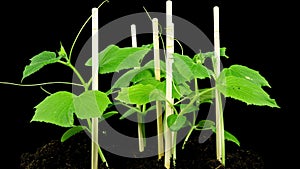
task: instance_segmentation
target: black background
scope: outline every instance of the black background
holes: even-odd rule
[[[232,64],[241,64],[259,71],[268,81],[273,88],[264,88],[277,102],[281,109],[265,107],[248,106],[243,103],[229,99],[226,100],[225,115],[225,129],[236,135],[244,147],[253,149],[264,156],[267,169],[278,168],[291,168],[296,165],[297,161],[292,160],[292,151],[296,151],[297,146],[292,147],[292,143],[296,140],[297,132],[292,132],[297,128],[294,122],[298,111],[294,109],[294,102],[297,98],[297,80],[296,59],[299,54],[296,44],[298,45],[296,31],[295,5],[284,1],[272,1],[268,2],[255,0],[247,1],[218,1],[214,0],[188,1],[178,1],[173,1],[173,14],[188,20],[198,27],[213,41],[213,21],[212,8],[217,4],[220,8],[220,20],[221,46],[226,46],[230,59],[223,62],[225,67]],[[81,26],[89,16],[92,8],[99,5],[100,1],[93,0],[86,1],[53,0],[49,1],[11,1],[1,5],[1,39],[0,81],[20,83],[24,67],[28,64],[31,57],[44,50],[57,51],[62,43],[67,51],[71,48],[72,43]],[[9,168],[14,168],[18,166],[20,154],[27,151],[31,151],[53,139],[59,138],[65,129],[49,124],[30,122],[34,112],[33,107],[47,96],[39,87],[19,87],[0,84],[1,111],[2,128],[1,135],[1,152],[2,156],[0,165]],[[126,15],[144,11],[143,6],[150,12],[165,12],[165,1],[143,0],[133,0],[121,1],[111,0],[110,3],[104,5],[99,11],[99,22],[100,26],[104,25],[115,19]],[[26,79],[24,83],[34,83],[54,81],[72,81],[72,72],[59,65],[50,65],[39,72]],[[79,39],[74,51],[74,57],[78,53],[84,43],[90,36],[90,24],[88,24]],[[70,86],[54,86],[44,87],[51,92],[59,90],[71,90]]]

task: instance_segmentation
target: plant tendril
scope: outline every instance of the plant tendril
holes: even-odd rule
[[[43,88],[44,87],[40,86],[41,90],[42,90],[46,93],[50,95],[53,94],[51,93]]]
[[[86,25],[92,17],[92,15],[89,16],[89,17],[82,26],[76,36],[74,41],[73,42],[72,47],[71,45],[71,49],[69,55],[69,60],[71,60],[72,53],[75,45],[79,37],[79,36],[84,28],[85,28]],[[105,2],[109,3],[109,0],[104,0],[97,8],[99,9]]]
[[[31,84],[22,84],[18,83],[6,82],[0,82],[0,84],[11,85],[17,86],[28,87],[41,86],[46,85],[61,84],[71,85],[78,86],[83,86],[83,85],[75,83],[65,82],[47,82],[43,83]]]

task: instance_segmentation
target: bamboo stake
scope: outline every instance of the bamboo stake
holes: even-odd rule
[[[167,117],[173,114],[173,112],[172,108],[170,104],[173,104],[172,91],[172,78],[173,80],[172,71],[173,58],[174,48],[174,26],[172,22],[172,1],[168,0],[169,1],[166,1],[166,49],[166,75],[167,73],[166,80],[166,100],[167,98],[166,109],[164,126],[165,132],[164,130],[165,138],[165,159],[164,164],[167,169],[171,168],[170,167],[170,162],[172,155],[172,144],[173,146],[172,139],[172,134],[167,124]]]
[[[215,91],[216,99],[215,110],[216,108],[216,142],[217,156],[217,160],[219,160],[224,166],[225,164],[225,148],[224,129],[224,123],[223,116],[222,103],[221,96],[220,92],[216,89]],[[221,69],[220,66],[220,42],[219,23],[219,7],[215,6],[213,9],[214,21],[214,43],[215,63],[215,72],[216,78],[219,77]]]
[[[137,43],[136,30],[136,26],[137,25],[133,24],[131,26],[131,33],[132,47],[137,47]]]
[[[155,76],[156,80],[160,81],[161,77],[160,72],[160,58],[159,37],[158,20],[157,18],[153,18],[152,20],[153,36],[154,54],[154,62]],[[161,101],[156,101],[156,108],[157,126],[158,152],[158,160],[160,160],[164,155],[164,149],[163,134],[162,109],[162,105]]]
[[[138,134],[139,150],[141,152],[143,152],[145,147],[145,140],[144,136],[145,138],[144,132],[143,119],[142,115],[138,114],[137,114],[138,130]],[[136,30],[136,26],[137,25],[133,24],[131,26],[131,33],[132,47],[137,47],[137,43]],[[140,105],[136,105],[137,108],[140,109]],[[137,70],[137,67],[136,68]]]
[[[98,8],[92,8],[92,90],[98,90],[98,69],[99,65],[98,56],[98,33],[97,35],[98,29]],[[91,135],[92,139],[92,144],[91,157],[92,163],[91,168],[93,169],[97,169],[98,167],[98,122],[98,118],[92,118],[92,131]]]

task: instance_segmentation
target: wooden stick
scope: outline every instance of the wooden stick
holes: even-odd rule
[[[161,77],[160,72],[160,57],[159,38],[158,20],[157,18],[153,18],[152,21],[153,36],[154,54],[154,62],[155,76],[156,80],[160,81]],[[162,109],[162,105],[161,101],[156,101],[156,108],[157,132],[158,150],[158,160],[160,160],[164,155],[164,149],[163,134]]]
[[[143,152],[145,147],[145,141],[143,127],[144,123],[143,125],[143,119],[142,115],[141,115],[137,113],[138,130],[138,134],[139,150],[141,152]],[[137,47],[137,43],[136,30],[136,26],[137,25],[133,24],[131,26],[131,33],[132,47]],[[140,105],[136,105],[137,108],[140,109]],[[138,69],[138,67],[134,68],[137,69]]]
[[[98,48],[99,44],[98,39],[98,8],[92,8],[92,90],[98,90],[98,70],[99,66],[98,55]],[[98,118],[92,118],[92,131],[91,135],[92,139],[92,144],[91,157],[92,163],[91,168],[93,169],[97,169],[98,167],[98,122]]]
[[[137,43],[136,30],[136,26],[137,25],[133,24],[131,26],[131,33],[132,47],[137,47]]]
[[[168,0],[166,3],[166,53],[166,98],[168,102],[166,102],[166,106],[165,119],[164,126],[165,132],[164,130],[165,140],[165,159],[164,164],[165,168],[169,169],[170,167],[170,161],[172,157],[172,144],[173,146],[172,139],[172,134],[167,124],[167,117],[173,114],[173,110],[170,104],[173,104],[172,91],[172,82],[173,78],[172,73],[173,55],[174,51],[174,25],[172,22],[172,1]]]
[[[223,114],[222,107],[222,103],[221,96],[220,92],[216,89],[215,91],[216,99],[215,110],[216,108],[216,138],[217,160],[219,160],[224,166],[225,164],[225,148],[224,129]],[[214,48],[215,60],[215,68],[214,73],[215,71],[216,78],[219,77],[221,69],[220,66],[220,42],[219,23],[219,7],[215,6],[213,9],[214,21]]]

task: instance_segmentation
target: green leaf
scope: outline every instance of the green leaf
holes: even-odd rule
[[[156,109],[156,105],[152,105],[154,106],[150,106],[147,110],[143,112],[139,111],[136,111],[139,109],[135,109],[131,108],[133,109],[129,109],[118,119],[122,120],[126,118],[135,113],[139,113],[140,115],[144,115],[144,116],[149,112]]]
[[[178,84],[184,83],[185,82],[190,81],[196,78],[203,79],[209,77],[210,77],[208,70],[203,65],[195,63],[189,56],[177,54],[178,53],[174,53],[173,55],[174,57],[173,70],[174,68],[173,75],[174,81]]]
[[[221,49],[220,47],[220,56],[222,56],[226,58],[230,58],[226,55],[226,47],[222,47]]]
[[[88,128],[84,126],[75,126],[69,129],[63,134],[61,138],[61,142],[64,142],[74,135],[86,129],[88,130]]]
[[[168,116],[167,120],[167,124],[171,131],[178,131],[185,126],[187,120],[185,116],[175,114],[171,114],[173,115]]]
[[[207,129],[211,129],[215,128],[214,125],[215,127],[215,122],[214,122],[210,120],[201,120],[201,122],[200,120],[196,126],[197,127],[201,129],[205,129],[203,130]]]
[[[59,57],[67,59],[65,58],[67,58],[67,54],[62,44],[61,42],[61,44],[60,51],[58,53]]]
[[[104,113],[102,116],[101,120],[104,120],[114,115],[118,114],[118,112],[116,111],[109,111],[111,112]]]
[[[121,88],[123,89],[121,90],[116,98],[118,100],[124,102],[128,104],[135,104],[142,105],[150,102],[154,100],[151,97],[151,93],[156,89],[153,85],[147,84],[149,85],[138,84],[136,85],[125,88]]]
[[[240,143],[238,139],[232,134],[225,130],[224,133],[225,140],[227,140],[233,142],[239,146],[240,146]]]
[[[199,110],[199,107],[194,105],[189,106],[186,110],[185,108],[186,108],[188,104],[180,104],[180,110],[184,110],[185,113],[184,114],[197,111]]]
[[[127,87],[129,86],[133,78],[139,73],[145,70],[143,69],[134,69],[127,71],[127,72],[117,79],[117,80],[112,86],[109,92],[107,93],[111,93],[114,89],[118,88],[122,88]]]
[[[136,110],[134,109],[129,109],[123,114],[122,115],[119,119],[122,120],[126,118],[135,113],[136,113]]]
[[[200,52],[194,55],[193,59],[195,63],[205,64],[204,63],[207,58],[214,58],[214,52],[210,52],[202,53],[200,50]],[[227,58],[229,58],[226,54],[226,49],[227,48],[224,47],[220,48],[220,56]]]
[[[204,64],[204,63],[207,58],[213,58],[214,56],[214,52],[209,52],[203,53],[200,51],[199,53],[195,54],[193,58],[194,62],[200,64]]]
[[[114,89],[118,88],[129,87],[130,83],[133,82],[137,82],[139,79],[140,81],[139,74],[145,74],[143,73],[144,71],[149,72],[147,71],[154,72],[154,61],[152,61],[154,60],[150,61],[142,67],[138,69],[132,69],[123,74],[122,76],[117,79],[117,80],[113,85],[108,93],[112,92]],[[162,68],[163,66],[165,64],[161,64]]]
[[[83,119],[93,118],[97,117],[101,117],[103,113],[111,102],[105,93],[98,91],[94,90],[90,90],[85,92],[80,95],[75,97],[74,100],[75,114],[76,114],[78,118]]]
[[[267,93],[258,85],[244,78],[242,78],[234,76],[225,76],[227,77],[222,77],[222,79],[218,79],[217,85],[216,86],[219,91],[227,97],[230,97],[241,101],[246,103],[247,104],[252,105],[250,104],[261,106],[266,106],[275,107],[279,108],[274,99],[271,99]]]
[[[225,140],[233,142],[239,146],[240,146],[240,143],[238,139],[232,134],[225,130],[224,131],[224,136]],[[211,128],[214,133],[216,133],[216,128],[217,127],[213,126]]]
[[[205,103],[214,103],[211,101],[215,98],[215,94],[213,89],[212,91],[211,88],[203,88],[205,89],[201,89],[200,88],[199,93],[201,93],[200,98],[200,104]]]
[[[225,76],[233,76],[241,78],[248,80],[253,83],[262,86],[266,86],[270,87],[269,83],[267,81],[264,77],[260,75],[258,71],[251,69],[245,66],[239,65],[233,65],[228,68],[224,68],[222,71],[223,74],[225,74]]]
[[[36,106],[35,107],[36,110],[34,115],[31,121],[46,122],[50,123],[64,127],[72,127],[74,122],[73,114],[75,110],[74,107],[73,103],[73,99],[74,95],[71,93],[63,91],[59,91],[61,92],[54,93],[47,97],[40,103]]]
[[[189,89],[183,90],[185,89],[184,86],[178,85],[177,84],[177,88],[174,87],[176,86],[172,85],[172,97],[176,99],[179,99],[181,96],[181,92],[185,92]],[[166,81],[161,81],[163,82],[158,82],[160,83],[156,85],[156,88],[162,93],[164,94],[162,95],[166,95]],[[160,99],[158,98],[158,100],[162,100]],[[165,98],[164,96],[163,98]]]
[[[141,67],[140,66],[141,61],[147,53],[151,50],[152,46],[153,45],[145,45],[141,47],[131,47],[119,48],[118,46],[114,45],[109,45],[109,46],[99,53],[99,72],[100,74],[104,74],[113,72],[117,72],[121,70],[126,69],[137,67]],[[91,57],[86,63],[85,65],[87,66],[91,66],[92,64]]]
[[[214,122],[210,120],[202,120],[195,126],[198,128],[204,130],[210,129],[215,133],[216,133],[216,129],[215,122]],[[225,130],[224,129],[224,134],[225,140],[231,141],[235,143],[239,146],[240,146],[240,142],[239,141],[234,135],[230,133]]]
[[[31,75],[39,70],[45,66],[49,64],[55,63],[59,61],[60,59],[60,57],[56,57],[56,53],[47,51],[44,51],[35,56],[30,59],[31,61],[31,63],[24,68],[23,74],[22,81],[27,77]]]
[[[131,82],[135,83],[139,83],[144,81],[147,80],[147,81],[150,80],[155,80],[155,76],[152,68],[152,70],[150,69],[143,69],[142,71],[138,71],[140,72],[135,76],[134,77],[131,81]]]

